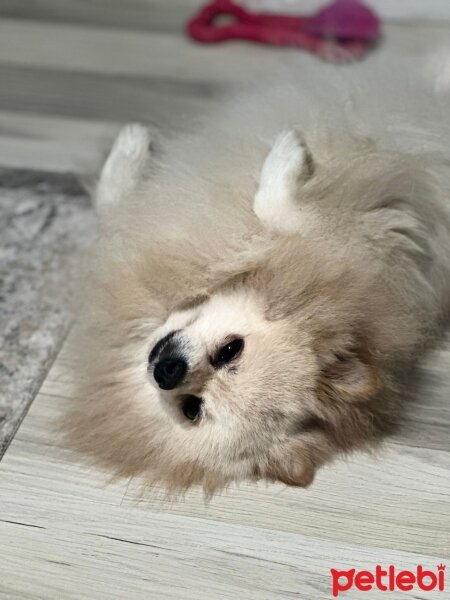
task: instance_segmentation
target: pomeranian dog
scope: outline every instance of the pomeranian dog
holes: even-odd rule
[[[402,65],[379,78],[365,64],[346,72],[323,66],[281,77],[277,82],[231,99],[186,133],[159,145],[141,124],[123,128],[102,171],[96,201],[101,233],[90,261],[90,273],[78,339],[77,396],[66,422],[70,444],[119,476],[141,474],[175,492],[200,484],[208,495],[236,480],[269,480],[297,486],[310,485],[317,468],[339,454],[372,447],[402,415],[401,399],[404,376],[441,332],[450,308],[450,96],[445,73],[435,77],[407,71]]]

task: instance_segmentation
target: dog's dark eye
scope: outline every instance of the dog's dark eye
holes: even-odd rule
[[[222,347],[216,355],[213,361],[213,365],[216,367],[220,367],[230,362],[234,359],[240,354],[242,350],[244,345],[244,341],[240,338],[236,338],[228,343]]]
[[[202,403],[202,399],[194,395],[190,395],[185,397],[182,401],[181,405],[181,409],[185,417],[189,420],[193,422],[197,421],[200,415]]]

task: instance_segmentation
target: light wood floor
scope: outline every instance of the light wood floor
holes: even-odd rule
[[[296,60],[300,81],[302,76],[302,65],[318,59],[296,50],[276,50],[240,43],[208,47],[191,44],[181,34],[182,23],[201,0],[95,0],[0,0],[0,165],[89,173],[96,172],[120,125],[129,121],[144,121],[165,131],[181,127],[219,98],[221,91],[242,81],[267,79],[274,61]],[[420,57],[432,49],[447,44],[450,37],[450,21],[446,26],[438,23],[418,25],[386,24],[384,44],[367,61],[368,70],[375,62],[388,63],[393,54],[407,54]]]
[[[450,555],[449,540],[449,435],[450,411],[448,402],[450,350],[431,356],[423,371],[423,387],[409,429],[385,446],[377,457],[361,455],[322,470],[310,490],[290,489],[277,485],[265,486],[241,485],[205,504],[199,492],[190,493],[182,502],[165,503],[157,489],[150,497],[140,498],[140,482],[135,480],[107,484],[107,478],[94,470],[88,470],[58,441],[53,422],[71,399],[68,393],[72,363],[70,341],[62,351],[0,466],[0,597],[7,599],[139,599],[143,598],[196,599],[319,599],[331,597],[329,568],[374,568],[376,564],[396,564],[400,570],[426,564],[433,569]],[[439,591],[427,594],[398,592],[388,598],[441,598]],[[360,592],[347,592],[347,598],[360,598]]]
[[[433,569],[450,556],[450,400],[450,346],[430,356],[422,370],[421,387],[404,430],[375,457],[361,455],[322,470],[310,490],[243,485],[220,496],[206,506],[198,493],[190,493],[183,502],[164,504],[158,492],[139,501],[139,480],[109,483],[101,473],[88,469],[59,442],[53,422],[70,398],[72,353],[69,341],[63,349],[0,466],[0,600],[205,599],[288,599],[320,600],[331,597],[330,568],[374,569],[376,563],[404,569],[423,564]],[[8,18],[0,19],[0,165],[94,172],[121,122],[141,119],[164,129],[179,126],[218,98],[220,90],[250,76],[262,74],[272,56],[266,49],[239,45],[205,49],[187,43],[177,30],[196,2],[191,0],[172,2],[179,10],[168,11],[164,0],[132,0],[127,11],[119,0],[109,3],[72,1],[0,2]],[[450,26],[387,26],[385,47],[367,61],[367,67],[394,52],[420,55],[450,37]],[[367,598],[444,598],[446,594],[418,592],[368,593]],[[362,593],[354,590],[341,597],[361,600]],[[303,54],[299,59],[299,78],[302,61],[316,60]],[[153,21],[144,9],[151,6]]]

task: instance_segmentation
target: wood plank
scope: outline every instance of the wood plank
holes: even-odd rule
[[[114,598],[188,600],[200,599],[285,600],[289,598],[312,598],[319,600],[331,597],[330,567],[343,568],[374,569],[375,564],[395,564],[405,568],[415,569],[418,563],[435,569],[441,558],[338,544],[329,544],[320,540],[282,532],[264,530],[249,526],[235,525],[151,513],[134,509],[91,505],[86,515],[87,503],[75,503],[66,497],[53,497],[53,502],[64,502],[66,519],[57,511],[52,521],[42,521],[44,529],[0,522],[0,531],[8,552],[2,552],[2,587],[9,599],[13,594],[26,599],[43,598],[50,600],[92,598],[99,600]],[[393,592],[389,597],[398,600],[418,598],[414,592]],[[48,511],[52,501],[41,501],[34,512],[38,514]],[[361,599],[360,592],[353,590],[344,595],[350,599]],[[437,600],[440,595],[432,592],[426,597]],[[21,514],[27,511],[24,503],[20,503]],[[376,591],[370,597],[383,598]],[[34,515],[27,514],[28,521]]]
[[[132,481],[128,487],[123,502],[136,506],[137,499],[151,511],[228,522],[247,524],[251,513],[251,525],[268,529],[273,528],[275,523],[277,530],[333,541],[413,552],[423,552],[448,557],[450,553],[450,509],[448,477],[450,458],[449,453],[399,446],[395,447],[388,444],[378,456],[354,456],[345,461],[339,461],[319,472],[312,486],[306,491],[274,485],[259,485],[243,484],[221,494],[206,506],[201,493],[194,491],[187,494],[184,501],[166,505],[162,491],[155,489],[149,495],[143,491],[139,481]]]
[[[202,0],[127,0],[125,10],[123,0],[38,0],[3,0],[0,4],[0,15],[6,17],[31,19],[61,23],[75,23],[100,26],[135,29],[151,31],[181,31],[187,19],[203,4]]]
[[[3,94],[8,93],[0,109],[15,109],[13,102],[17,101],[17,110],[31,111],[35,102],[39,105],[38,93],[50,101],[46,114],[50,114],[53,109],[52,96],[68,91],[61,99],[70,107],[66,110],[73,117],[86,117],[80,102],[89,103],[93,116],[105,121],[113,118],[109,113],[111,103],[124,104],[123,111],[128,107],[127,117],[138,109],[135,121],[143,111],[137,106],[149,101],[147,96],[153,91],[153,104],[166,95],[170,108],[175,108],[171,102],[174,96],[185,95],[187,102],[191,96],[212,98],[219,88],[228,88],[234,84],[251,84],[266,80],[268,85],[281,66],[290,65],[300,73],[304,64],[318,64],[315,56],[293,49],[274,49],[257,45],[238,43],[210,46],[195,45],[179,35],[128,33],[105,29],[70,26],[58,27],[52,24],[0,19],[0,63]],[[383,44],[370,56],[370,62],[382,64],[398,53],[419,57],[445,45],[448,39],[448,28],[431,26],[409,27],[391,25],[386,28]],[[103,95],[89,94],[94,83],[106,90]]]
[[[105,121],[139,121],[168,128],[175,122],[184,122],[194,114],[200,113],[206,109],[217,91],[211,85],[194,82],[185,82],[181,83],[161,78],[148,79],[120,76],[115,77],[81,73],[69,73],[65,71],[10,67],[0,63],[0,110],[8,110]]]
[[[142,29],[150,31],[181,31],[187,19],[204,3],[200,0],[126,0],[126,11],[122,0],[38,0],[2,0],[0,7],[0,14],[9,17],[59,22],[67,22],[110,27]],[[366,0],[366,3],[373,7],[384,20],[406,22],[404,21],[441,22],[445,19],[450,21],[450,7],[447,0],[406,0],[394,2],[390,0]],[[255,10],[273,10],[305,14],[311,13],[324,5],[325,0],[240,0],[241,3]]]
[[[403,426],[396,436],[396,440],[400,443],[405,443],[411,446],[433,448],[450,451],[450,404],[449,400],[450,380],[450,340],[448,336],[436,350],[431,352],[423,359],[417,373],[417,378],[412,384],[411,396],[406,399],[404,407],[405,411]]]
[[[11,66],[61,70],[79,73],[95,73],[103,77],[110,75],[179,81],[221,83],[247,80],[265,74],[269,62],[279,67],[278,56],[272,49],[261,46],[241,43],[209,46],[194,44],[182,36],[162,33],[147,34],[131,31],[126,32],[108,29],[67,25],[60,27],[48,23],[3,19],[0,22],[0,63]],[[309,55],[285,48],[282,52],[283,58],[292,57],[313,60]]]
[[[0,165],[10,167],[59,172],[70,172],[80,174],[97,174],[122,124],[114,121],[108,122],[39,115],[31,113],[20,113],[12,111],[0,111]]]

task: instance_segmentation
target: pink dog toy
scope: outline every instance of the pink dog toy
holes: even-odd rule
[[[252,13],[230,0],[215,0],[203,8],[187,25],[187,31],[192,38],[203,43],[216,43],[232,39],[247,40],[271,45],[300,47],[315,53],[328,60],[347,60],[359,57],[375,43],[380,34],[380,21],[372,11],[358,0],[337,0],[311,17],[290,16],[273,13]],[[218,16],[228,16],[233,18],[234,22],[230,24],[217,24]]]

